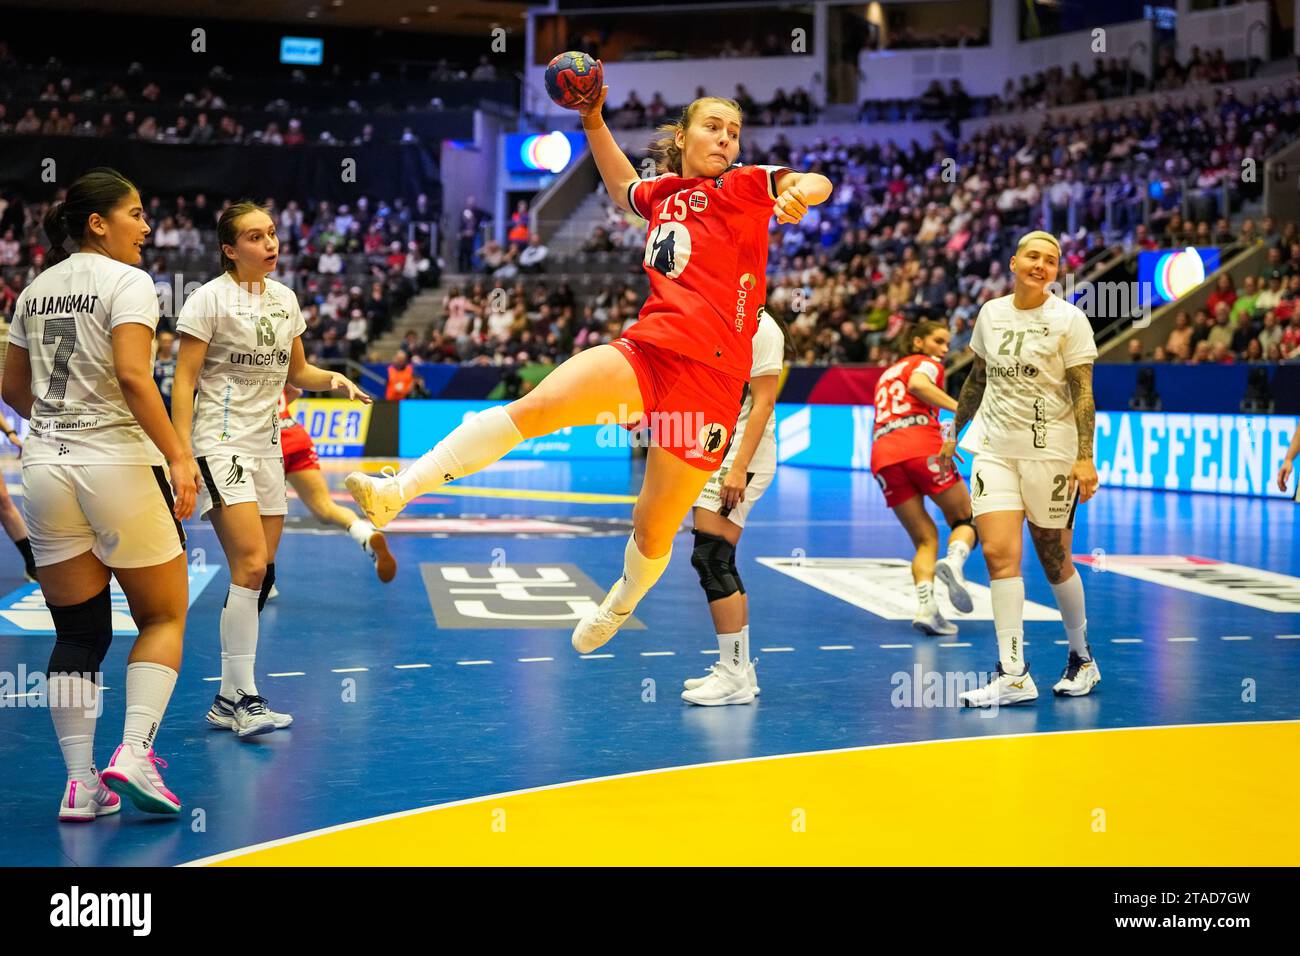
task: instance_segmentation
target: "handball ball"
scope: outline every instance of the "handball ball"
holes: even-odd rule
[[[598,99],[603,86],[603,68],[596,59],[583,52],[569,51],[558,55],[550,61],[545,76],[545,83],[548,95],[558,105],[567,109],[579,109]]]

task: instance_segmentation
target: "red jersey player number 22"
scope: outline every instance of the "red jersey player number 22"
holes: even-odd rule
[[[769,224],[777,194],[776,181],[788,169],[778,166],[736,164],[717,177],[684,177],[666,174],[632,183],[628,190],[629,206],[649,223],[642,262],[650,279],[650,292],[637,321],[626,333],[625,338],[670,349],[744,382],[749,376],[758,309],[765,303]]]

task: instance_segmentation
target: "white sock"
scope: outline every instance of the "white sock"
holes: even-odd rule
[[[398,484],[405,502],[433,491],[448,482],[476,472],[498,460],[524,440],[504,406],[495,406],[480,413],[457,427],[428,452],[397,476]]]
[[[720,653],[720,663],[734,671],[739,671],[745,666],[748,660],[744,653],[745,635],[743,630],[731,633],[721,633],[717,635]]]
[[[1025,666],[1023,650],[1023,610],[1025,595],[1023,577],[1018,576],[1013,578],[997,579],[990,581],[991,600],[1000,659],[1004,673],[1018,675],[1023,674]]]
[[[222,675],[220,695],[233,702],[238,702],[241,690],[250,695],[257,696],[254,667],[259,630],[258,611],[257,607],[260,591],[230,584],[227,601],[220,618],[220,633],[222,648]]]
[[[634,534],[629,537],[625,550],[625,560],[623,576],[611,588],[612,597],[610,608],[615,614],[630,613],[648,591],[657,581],[667,567],[672,553],[671,549],[661,557],[651,559],[646,557],[638,550]]]
[[[57,673],[48,678],[49,705],[51,716],[67,770],[68,779],[76,780],[84,786],[95,786],[93,748],[98,709],[98,690],[94,681],[79,674]]]
[[[960,569],[968,558],[971,552],[970,547],[960,540],[949,541],[946,557],[949,561],[954,564]]]
[[[915,582],[916,593],[919,604],[922,611],[929,609],[934,603],[933,580]]]
[[[1085,659],[1089,656],[1086,643],[1086,612],[1085,597],[1080,576],[1076,569],[1066,581],[1052,586],[1069,642],[1069,649]]]
[[[126,712],[123,739],[123,743],[130,744],[146,753],[151,749],[177,679],[177,672],[168,666],[151,662],[135,662],[128,665],[126,683]]]
[[[352,523],[348,529],[349,536],[364,550],[369,550],[369,539],[374,534],[376,529],[367,520],[359,519]]]
[[[747,667],[752,658],[750,656],[750,626],[747,624],[742,627],[741,634],[741,645],[740,658],[743,666]]]

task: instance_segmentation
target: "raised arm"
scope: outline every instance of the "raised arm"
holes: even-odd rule
[[[609,87],[604,85],[597,100],[589,106],[579,111],[592,155],[608,193],[615,204],[624,211],[632,211],[627,196],[629,184],[639,179],[638,173],[616,142],[604,122],[601,112]]]

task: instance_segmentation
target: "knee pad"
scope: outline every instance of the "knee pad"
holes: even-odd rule
[[[109,586],[105,587],[99,594],[80,604],[67,606],[54,606],[47,603],[55,626],[56,639],[47,668],[48,675],[61,673],[80,674],[95,674],[99,671],[112,642],[111,600]]]
[[[275,582],[275,563],[270,561],[267,565],[258,600],[258,612],[260,613],[267,603],[271,589]]]
[[[738,593],[744,594],[745,590],[735,562],[735,547],[722,537],[697,530],[694,532],[695,542],[691,562],[699,575],[701,585],[710,604]]]
[[[975,541],[972,546],[978,542],[978,532],[972,518],[963,518],[949,522],[950,531],[954,531],[963,526],[969,526],[972,531],[975,535]]]

